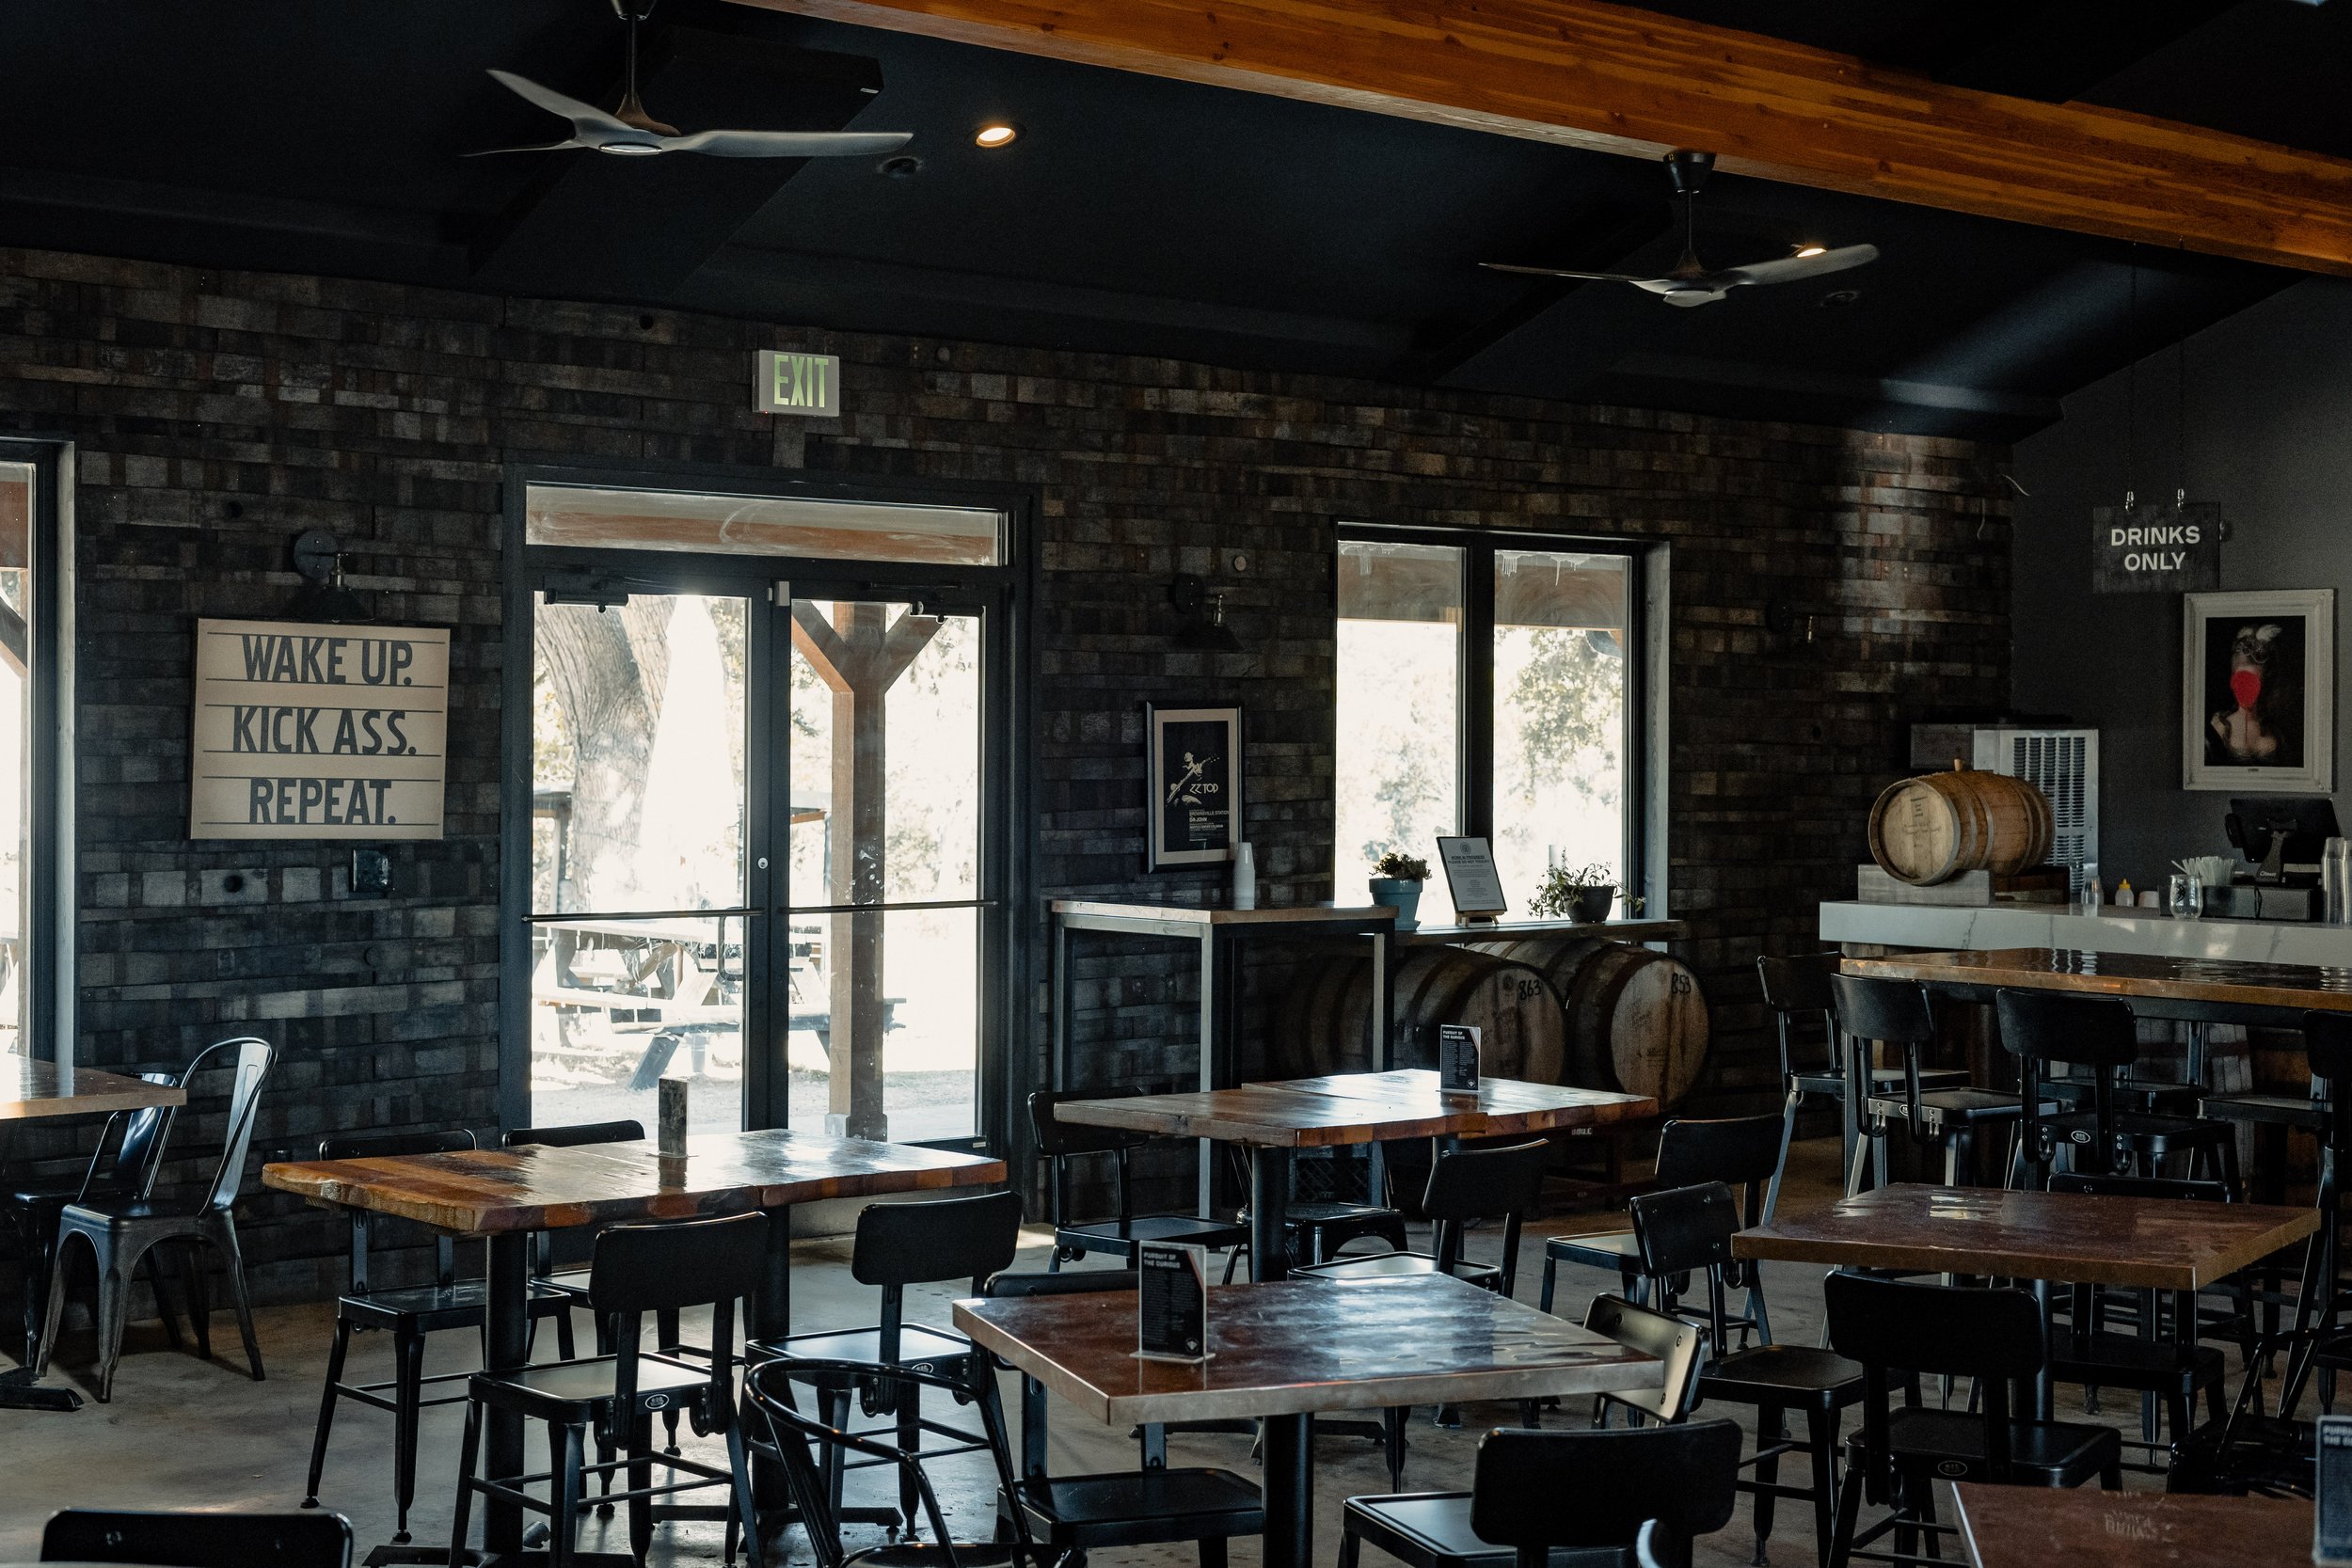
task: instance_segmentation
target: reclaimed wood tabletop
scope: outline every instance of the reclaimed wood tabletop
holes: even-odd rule
[[[2186,1291],[2198,1291],[2316,1231],[2316,1213],[2308,1208],[1899,1183],[1849,1196],[1821,1211],[1780,1217],[1733,1237],[1733,1254],[1740,1258]]]
[[[1893,954],[1876,958],[1842,959],[1842,970],[1849,974],[1914,981],[1925,984],[2058,990],[2078,994],[2287,1009],[2352,1010],[2352,969],[2051,948],[2017,948]]]
[[[2302,1499],[2040,1488],[1967,1483],[1956,1486],[1960,1526],[1976,1568],[2037,1568],[2056,1562],[2074,1568],[2233,1568],[2250,1563],[2283,1564],[2309,1561],[2313,1533],[2313,1505]]]
[[[1476,1097],[1441,1095],[1434,1070],[1403,1069],[1252,1084],[1230,1089],[1065,1101],[1054,1108],[1057,1119],[1073,1123],[1272,1148],[1312,1148],[1445,1135],[1486,1137],[1560,1131],[1656,1116],[1659,1104],[1648,1097],[1486,1077]]]
[[[185,1090],[174,1085],[151,1084],[139,1078],[85,1069],[62,1070],[56,1064],[7,1053],[0,1055],[0,1121],[110,1114],[116,1111],[185,1105]]]
[[[567,1148],[537,1146],[389,1158],[271,1164],[262,1169],[264,1184],[321,1203],[392,1214],[463,1236],[554,1228],[630,1219],[669,1219],[783,1207],[801,1202],[1002,1183],[1007,1178],[1003,1162],[974,1154],[785,1130],[695,1134],[685,1157],[662,1157],[650,1140]]]
[[[1538,1398],[1655,1387],[1663,1373],[1657,1360],[1572,1323],[1446,1275],[1430,1275],[1340,1285],[1298,1280],[1213,1288],[1209,1293],[1210,1360],[1193,1365],[1137,1358],[1137,1297],[1131,1291],[958,1301],[953,1307],[953,1325],[1098,1420],[1119,1428],[1129,1424]]]

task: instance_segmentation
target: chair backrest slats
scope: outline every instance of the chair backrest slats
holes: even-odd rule
[[[1483,1540],[1524,1554],[1559,1548],[1609,1547],[1630,1550],[1644,1523],[1660,1518],[1685,1539],[1709,1533],[1728,1524],[1734,1506],[1742,1431],[1734,1421],[1717,1420],[1627,1429],[1491,1432],[1480,1442],[1472,1484],[1470,1528]]]
[[[961,1279],[982,1280],[1009,1267],[1016,1256],[1022,1213],[1020,1196],[1010,1190],[973,1196],[870,1205],[858,1215],[850,1272],[861,1284],[889,1288]]]

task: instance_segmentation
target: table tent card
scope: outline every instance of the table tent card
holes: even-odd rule
[[[1138,1357],[1148,1359],[1195,1363],[1208,1360],[1207,1253],[1204,1247],[1171,1243],[1143,1243],[1138,1249]]]
[[[1482,1031],[1477,1025],[1441,1024],[1438,1031],[1438,1059],[1440,1092],[1444,1094],[1476,1096],[1480,1087],[1480,1053]]]
[[[2312,1562],[2333,1568],[2352,1564],[2352,1416],[2322,1416],[2318,1421]]]

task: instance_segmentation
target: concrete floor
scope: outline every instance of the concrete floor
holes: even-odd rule
[[[111,1402],[69,1416],[0,1412],[0,1560],[34,1558],[42,1519],[60,1506],[293,1508],[300,1499],[332,1321],[326,1305],[264,1310],[258,1323],[269,1381],[254,1384],[245,1374],[230,1317],[216,1319],[213,1363],[169,1351],[156,1323],[134,1326]],[[344,1404],[320,1497],[351,1520],[362,1554],[392,1534],[389,1416]],[[871,1322],[871,1293],[849,1278],[845,1239],[800,1243],[796,1248],[795,1328],[818,1328]],[[1467,1486],[1479,1433],[1516,1419],[1512,1406],[1470,1407],[1457,1431],[1434,1428],[1424,1411],[1413,1425],[1406,1484],[1413,1490]],[[1318,1450],[1317,1561],[1335,1561],[1341,1499],[1389,1489],[1375,1443],[1327,1436]],[[426,1412],[413,1529],[419,1542],[446,1541],[461,1412],[448,1407]],[[1053,1427],[1053,1468],[1060,1474],[1134,1465],[1133,1444],[1063,1407]],[[1775,1331],[1784,1341],[1815,1343],[1820,1330],[1820,1271],[1774,1264],[1765,1274]],[[984,1537],[993,1512],[993,1481],[978,1455],[941,1465],[952,1527]],[[1831,1198],[1836,1143],[1826,1139],[1796,1148],[1783,1205],[1796,1211]],[[1170,1464],[1217,1465],[1250,1474],[1249,1440],[1241,1435],[1179,1433],[1170,1440]],[[652,1561],[717,1561],[719,1526],[675,1525],[657,1531]],[[1783,1503],[1771,1556],[1785,1568],[1813,1560],[1807,1506]],[[1544,1234],[1596,1228],[1590,1216],[1565,1215],[1536,1224],[1522,1252],[1520,1299],[1535,1300]],[[1731,1528],[1700,1544],[1698,1561],[1726,1566],[1749,1561],[1753,1545],[1744,1498]],[[1592,1293],[1615,1283],[1581,1270],[1564,1270],[1559,1310],[1579,1317]],[[910,1291],[909,1320],[945,1323],[956,1289]],[[356,1343],[350,1376],[389,1376],[389,1355],[378,1336]],[[437,1336],[428,1371],[462,1370],[471,1346],[465,1335]],[[1189,1548],[1146,1548],[1097,1557],[1143,1563],[1191,1563]],[[73,1381],[87,1370],[90,1340],[68,1338],[57,1375]],[[582,1532],[582,1549],[626,1550],[625,1528],[615,1520],[609,1548],[593,1520]],[[2106,1419],[2137,1427],[2137,1402],[2109,1396]],[[1046,1236],[1031,1232],[1020,1267],[1042,1267]],[[1235,1568],[1256,1563],[1255,1543],[1236,1544]],[[2082,1418],[2068,1391],[2061,1391],[2061,1418]],[[796,1532],[789,1543],[794,1562],[810,1559]],[[1008,1381],[1007,1407],[1017,1415],[1017,1389]],[[2156,1478],[2132,1476],[2132,1487],[2161,1485]]]

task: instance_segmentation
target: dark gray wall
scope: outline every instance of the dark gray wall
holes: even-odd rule
[[[2090,595],[2090,507],[2120,504],[2127,486],[2160,501],[2185,482],[2191,499],[2220,502],[2235,531],[2222,551],[2222,590],[2334,587],[2339,594],[2337,729],[2344,729],[2347,682],[2342,616],[2352,600],[2352,283],[2315,277],[2148,359],[2127,371],[2066,399],[2064,420],[2016,448],[2014,474],[2029,495],[2016,500],[2013,543],[2013,703],[2023,712],[2065,714],[2102,730],[2101,872],[2110,890],[2121,874],[2143,888],[2184,854],[2231,852],[2221,826],[2227,796],[2180,787],[2182,598],[2179,594]]]

